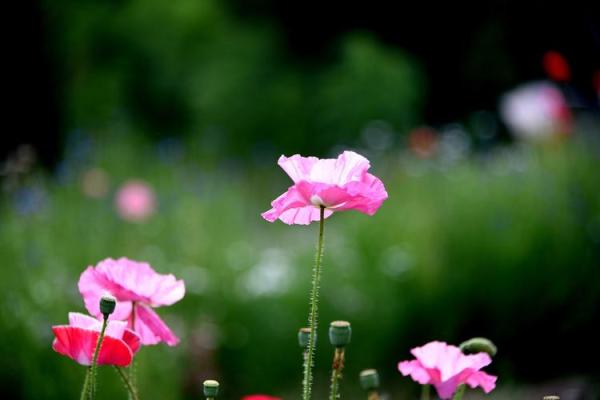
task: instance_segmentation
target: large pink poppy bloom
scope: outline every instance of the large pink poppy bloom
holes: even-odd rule
[[[57,352],[68,357],[85,366],[91,365],[102,324],[102,322],[92,317],[78,313],[69,313],[69,325],[60,325],[52,327],[55,337],[52,347]],[[131,363],[133,356],[140,348],[140,337],[125,326],[128,324],[124,321],[109,321],[104,336],[97,363],[103,365],[127,366]]]
[[[105,294],[110,294],[118,300],[115,310],[109,318],[115,320],[127,320],[129,327],[139,334],[144,345],[156,344],[162,341],[171,346],[176,345],[180,340],[161,319],[151,307],[170,305],[182,299],[185,293],[184,281],[176,279],[172,274],[165,275],[155,272],[148,263],[134,261],[123,257],[116,260],[109,258],[100,262],[94,267],[90,266],[82,274],[79,280],[78,286],[86,307],[90,314],[100,317],[99,300]]]
[[[494,389],[497,377],[478,370],[492,363],[489,355],[483,352],[466,356],[458,347],[437,341],[433,341],[421,347],[410,350],[417,360],[403,361],[398,364],[399,371],[405,376],[410,375],[412,379],[421,384],[432,384],[436,389],[440,399],[451,399],[459,384],[466,384],[473,388],[480,386],[487,393]]]
[[[278,161],[279,166],[290,176],[294,183],[287,191],[272,202],[272,208],[262,214],[263,218],[273,223],[277,218],[287,224],[300,224],[305,225],[320,219],[320,207],[325,206],[324,217],[328,218],[334,211],[355,210],[372,216],[388,196],[384,186],[380,179],[369,173],[370,163],[366,158],[352,151],[345,151],[335,159],[319,159],[315,157],[303,157],[297,154],[290,157],[281,156]]]
[[[255,394],[253,395],[247,395],[243,397],[242,396],[242,400],[282,400],[281,398],[267,395],[259,394]]]

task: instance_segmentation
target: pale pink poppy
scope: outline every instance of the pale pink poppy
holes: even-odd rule
[[[459,384],[466,384],[473,388],[479,386],[487,393],[494,389],[497,378],[479,370],[492,362],[489,355],[483,352],[466,356],[458,347],[437,341],[433,341],[421,347],[416,347],[410,351],[417,359],[408,361],[403,361],[398,364],[399,371],[405,376],[410,375],[412,379],[421,384],[432,384],[436,389],[440,399],[451,399]]]
[[[109,317],[114,320],[127,320],[129,327],[139,334],[144,345],[156,344],[162,341],[171,346],[175,345],[179,342],[178,338],[160,318],[152,308],[162,306],[170,305],[182,299],[185,293],[185,286],[183,280],[178,280],[171,274],[165,275],[155,272],[148,263],[121,258],[116,260],[108,258],[100,262],[94,267],[90,266],[82,274],[79,280],[78,286],[86,307],[90,314],[100,317],[99,300],[105,294],[110,294],[118,300],[115,310]]]
[[[328,218],[335,211],[355,210],[372,216],[388,196],[384,186],[380,179],[369,173],[370,163],[366,158],[352,151],[345,151],[335,159],[319,159],[315,157],[304,157],[297,155],[289,157],[281,156],[278,161],[279,166],[290,176],[294,183],[287,191],[272,202],[272,209],[263,213],[261,217],[273,223],[277,218],[287,224],[301,224],[305,225],[320,219],[320,207],[325,206],[324,217]]]
[[[102,322],[92,317],[78,313],[69,313],[69,325],[60,325],[52,327],[55,337],[52,347],[57,352],[68,357],[85,366],[91,365],[102,324]],[[134,354],[140,349],[140,337],[125,326],[128,324],[124,321],[109,321],[107,326],[98,357],[97,365],[109,365],[126,366],[130,364]]]
[[[154,213],[156,206],[156,201],[155,194],[152,188],[141,180],[130,180],[121,186],[116,195],[115,201],[117,210],[119,214],[123,219],[134,222],[145,220]]]

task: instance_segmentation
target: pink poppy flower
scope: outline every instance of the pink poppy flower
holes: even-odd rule
[[[412,379],[421,384],[432,384],[436,389],[440,399],[450,399],[460,384],[466,384],[473,388],[480,386],[487,393],[494,389],[497,377],[478,370],[492,363],[489,355],[483,352],[470,355],[466,355],[457,347],[438,341],[434,341],[420,347],[410,350],[417,360],[403,361],[398,364],[399,371],[405,376],[410,375]]]
[[[297,155],[290,157],[281,156],[278,161],[279,166],[290,176],[294,183],[287,191],[272,202],[272,208],[262,214],[263,218],[272,223],[278,218],[286,224],[300,224],[305,225],[320,219],[320,205],[325,207],[324,218],[328,218],[335,211],[355,210],[372,216],[388,196],[384,186],[380,179],[369,173],[370,163],[366,158],[352,151],[345,151],[335,159],[319,159],[315,157],[304,157]]]
[[[256,394],[252,395],[248,395],[243,397],[242,400],[282,400],[281,398],[267,395],[259,394]]]
[[[69,325],[60,325],[52,327],[55,337],[52,347],[57,352],[68,357],[85,366],[91,365],[95,349],[101,329],[102,322],[92,317],[78,313],[69,313]],[[132,331],[126,328],[127,323],[123,321],[109,321],[98,357],[98,365],[107,365],[126,366],[130,364],[134,354],[140,349],[140,337]]]
[[[103,294],[109,293],[118,300],[115,310],[109,318],[115,320],[128,320],[128,326],[140,335],[143,345],[149,345],[156,344],[162,341],[171,346],[177,345],[179,339],[151,308],[173,304],[183,298],[185,291],[185,286],[183,280],[177,280],[172,274],[166,275],[156,273],[148,263],[134,261],[123,257],[116,260],[109,258],[100,262],[94,267],[90,266],[82,274],[79,280],[78,286],[89,314],[100,317],[99,301]]]
[[[144,221],[154,213],[156,206],[156,200],[154,192],[151,187],[142,181],[138,180],[130,180],[121,186],[116,195],[115,203],[119,214],[123,219],[134,222]]]

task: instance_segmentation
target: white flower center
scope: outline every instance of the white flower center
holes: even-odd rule
[[[321,197],[317,195],[313,195],[310,197],[310,201],[314,206],[318,206],[318,207],[322,206],[326,206],[323,201]]]

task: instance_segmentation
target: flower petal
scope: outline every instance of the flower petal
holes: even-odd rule
[[[64,325],[61,326],[54,326],[52,329],[55,335],[55,339],[53,343],[53,349],[60,354],[67,356],[82,365],[91,365],[93,356],[100,332]],[[131,350],[124,341],[108,336],[104,336],[98,359],[98,365],[109,365],[126,366],[131,363],[133,355]]]
[[[421,363],[417,360],[412,360],[408,361],[403,361],[398,364],[398,368],[402,375],[406,376],[410,375],[413,380],[421,384],[427,384],[431,383],[431,377],[427,369],[423,367]]]
[[[474,371],[465,382],[472,388],[479,386],[483,389],[485,393],[489,393],[491,391],[495,388],[496,384],[497,377],[486,373],[482,371]]]
[[[142,344],[147,345],[152,345],[163,341],[170,346],[178,345],[179,339],[151,308],[142,304],[136,304],[135,314],[136,312],[135,331],[140,336]]]
[[[309,180],[311,170],[315,164],[319,159],[315,157],[303,157],[297,154],[288,158],[283,155],[278,159],[278,164],[288,175],[292,180],[296,183],[303,180]]]

